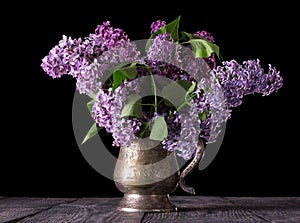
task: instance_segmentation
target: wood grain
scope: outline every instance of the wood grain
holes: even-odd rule
[[[243,198],[227,198],[232,202],[237,205],[241,206],[245,208],[255,215],[267,220],[271,222],[290,223],[300,223],[300,197],[275,197],[277,198],[271,197],[257,198],[249,197],[245,197]]]
[[[218,197],[177,197],[173,199],[175,205],[179,207],[179,212],[175,213],[146,213],[143,219],[143,223],[157,222],[168,223],[186,222],[187,220],[190,222],[209,223],[222,222],[226,223],[245,222],[269,222],[264,220],[248,211],[240,207],[236,206],[231,202],[225,199]]]
[[[180,197],[170,197],[179,210],[178,212],[164,213],[130,213],[118,211],[116,207],[121,198],[76,198],[72,199],[56,198],[6,198],[0,199],[0,223],[8,222],[11,223],[15,222],[22,223],[64,223],[68,222],[73,223],[85,222],[112,223],[150,223],[154,222],[171,223],[203,223],[214,223],[218,222],[222,223],[253,222],[258,223],[262,222],[283,223],[300,223],[300,197],[265,198],[243,197],[216,197],[194,196],[184,196]]]
[[[74,223],[85,222],[105,223],[116,222],[124,222],[133,223],[140,222],[143,217],[143,213],[128,213],[117,211],[116,207],[121,198],[84,198],[74,202],[66,204],[62,204],[55,206],[48,210],[22,220],[19,222],[26,223],[33,223],[37,222],[44,223],[57,223],[70,222]]]
[[[21,219],[25,217],[39,212],[47,209],[64,202],[69,202],[74,200],[75,199],[49,198],[18,198],[10,197],[12,198],[8,198],[0,199],[0,223],[6,222],[14,220]]]

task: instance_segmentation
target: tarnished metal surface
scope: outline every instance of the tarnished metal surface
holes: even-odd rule
[[[140,212],[157,212],[176,211],[176,208],[169,199],[169,194],[173,192],[178,185],[180,174],[178,165],[175,153],[163,149],[161,144],[156,142],[157,141],[143,139],[135,141],[130,147],[121,147],[120,150],[114,173],[114,180],[117,187],[125,195],[119,205],[119,209],[125,211]],[[181,185],[184,191],[190,192],[191,189],[184,184],[184,179],[187,175],[200,161],[195,159],[201,159],[202,155],[198,155],[199,151],[198,150],[196,156],[191,163],[183,173],[184,174],[181,178]]]
[[[182,172],[180,176],[179,184],[182,189],[183,190],[191,194],[195,194],[195,192],[194,188],[186,185],[185,183],[185,179],[190,172],[196,167],[198,166],[203,156],[205,148],[205,146],[202,140],[200,138],[199,141],[195,155],[191,162]]]

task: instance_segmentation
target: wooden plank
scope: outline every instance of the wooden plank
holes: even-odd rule
[[[256,215],[262,218],[273,222],[288,223],[300,223],[300,197],[266,197],[262,198],[248,197],[238,198],[234,197],[230,197],[229,200],[235,204],[242,206]]]
[[[6,222],[14,220],[23,218],[30,215],[37,213],[41,211],[49,208],[55,205],[62,204],[60,203],[73,201],[75,199],[47,198],[21,198],[12,197],[8,198],[5,198],[0,200],[0,223]]]
[[[112,223],[110,222],[117,223],[138,223],[142,222],[143,216],[144,218],[144,213],[134,213],[118,211],[111,211],[105,216],[103,216],[102,221],[99,221],[99,223],[101,222],[106,223]]]
[[[79,222],[97,222],[102,223],[119,222],[136,223],[140,222],[143,217],[144,213],[131,213],[121,212],[116,210],[117,205],[121,198],[83,198],[74,202],[66,204],[59,205],[30,217],[24,219],[19,222],[22,223],[37,223],[35,222],[44,223],[57,223],[70,222],[74,223]]]
[[[44,223],[75,222],[99,222],[103,223],[110,222],[124,222],[131,223],[148,222],[146,223],[154,222],[173,223],[182,222],[186,223],[193,222],[204,223],[221,222],[229,222],[233,223],[238,222],[259,222],[300,223],[300,197],[282,198],[237,198],[228,197],[224,198],[218,197],[213,197],[185,196],[183,197],[171,197],[176,206],[180,208],[178,212],[164,213],[130,213],[117,211],[116,207],[121,198],[87,198],[77,199],[33,198],[5,198],[0,200],[0,222],[21,222],[34,223],[39,222]]]
[[[221,222],[227,223],[248,222],[254,222],[258,223],[263,222],[269,222],[264,220],[241,207],[235,205],[231,202],[225,199],[218,197],[200,197],[188,196],[186,197],[173,197],[172,199],[175,205],[180,208],[178,212],[164,213],[146,213],[143,219],[143,223],[157,222],[168,223],[180,223],[185,222],[210,223]]]

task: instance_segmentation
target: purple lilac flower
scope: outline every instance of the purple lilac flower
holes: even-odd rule
[[[94,59],[94,63],[86,67],[85,71],[77,79],[76,85],[79,92],[89,95],[93,94],[97,94],[98,91],[101,86],[100,83],[104,83],[103,77],[107,77],[104,75],[110,68],[112,69],[118,65],[126,63],[134,62],[138,60],[140,52],[137,49],[136,44],[129,42],[125,42],[120,46],[118,46],[103,52],[97,59]]]
[[[120,46],[129,41],[128,37],[122,29],[116,28],[111,27],[110,22],[108,21],[101,24],[103,25],[98,25],[96,29],[95,28],[95,33],[91,34],[87,37],[86,37],[84,42],[83,43],[83,47],[85,50],[85,56],[89,58],[92,60],[100,55],[105,51],[106,51],[115,47]]]
[[[153,40],[151,45],[148,50],[147,57],[148,60],[152,60],[161,61],[173,64],[176,63],[176,57],[174,56],[175,52],[176,46],[172,40],[166,40],[167,34],[159,34],[161,35],[157,35]]]
[[[214,43],[215,42],[214,37],[211,35],[212,34],[206,31],[198,31],[194,34],[201,37],[202,37],[206,39],[210,42]],[[207,63],[211,69],[215,68],[216,66],[215,53],[213,53],[210,57],[206,58],[203,59],[207,62]]]
[[[59,44],[52,49],[47,56],[42,59],[42,63],[41,65],[44,71],[50,76],[54,78],[58,78],[65,74],[69,74],[76,78],[81,79],[78,81],[90,79],[86,77],[82,77],[82,75],[90,76],[90,74],[86,74],[86,70],[89,71],[94,68],[87,67],[99,56],[105,51],[122,45],[129,42],[128,36],[120,29],[111,27],[109,22],[105,22],[97,27],[94,34],[91,34],[83,40],[81,38],[77,39],[73,39],[70,37],[63,36],[63,39],[59,43]],[[88,90],[84,90],[90,83],[78,83],[79,89],[81,93],[89,92],[93,89]]]
[[[224,90],[225,95],[228,107],[236,107],[242,103],[242,98],[246,95],[257,93],[260,93],[264,96],[276,91],[281,88],[283,82],[282,78],[277,70],[269,65],[269,70],[266,74],[260,64],[260,62],[257,58],[257,60],[251,60],[245,61],[241,66],[236,60],[227,61],[223,62],[223,66],[218,66],[214,71],[215,76],[218,78],[221,85]]]
[[[102,55],[97,58],[100,63],[120,64],[121,63],[135,62],[138,60],[139,60],[140,51],[138,51],[136,44],[133,42],[128,42],[125,42],[121,45],[110,49],[102,53]]]
[[[102,89],[99,89],[99,91],[97,97],[98,101],[95,102],[92,110],[94,115],[94,119],[99,126],[104,126],[107,132],[111,132],[113,127],[112,126],[112,118],[110,112],[112,110],[114,98],[111,92],[111,88],[108,92],[106,92]]]
[[[84,71],[81,75],[77,77],[76,87],[79,92],[79,93],[84,94],[90,95],[97,94],[97,93],[100,89],[102,85],[101,78],[103,77],[104,73],[108,68],[108,64],[100,64],[96,58],[93,63],[86,67]]]
[[[180,135],[181,127],[180,120],[178,112],[175,111],[172,116],[168,115],[167,117],[166,115],[166,121],[168,128],[168,135],[166,139],[162,141],[163,148],[168,150],[171,151],[175,151],[177,147],[178,137]]]
[[[235,60],[223,62],[222,66],[216,67],[215,57],[214,53],[208,58],[194,58],[192,50],[175,44],[169,33],[159,34],[154,38],[145,58],[139,58],[139,52],[134,44],[129,42],[128,36],[120,29],[111,27],[108,21],[97,27],[94,33],[83,39],[74,39],[64,36],[57,46],[55,46],[43,60],[41,65],[45,72],[54,78],[58,78],[65,74],[69,74],[77,79],[76,86],[80,93],[90,94],[96,94],[98,99],[94,104],[93,109],[94,119],[99,126],[105,127],[106,131],[111,133],[114,139],[113,146],[130,146],[133,141],[137,139],[136,133],[140,130],[143,121],[152,121],[161,116],[165,117],[168,128],[168,136],[162,143],[164,148],[170,151],[177,151],[179,155],[186,159],[192,158],[197,148],[199,135],[207,143],[213,143],[219,134],[221,125],[230,118],[230,108],[240,105],[244,96],[249,94],[260,93],[264,96],[277,91],[282,85],[282,78],[277,70],[269,65],[269,71],[265,73],[258,60],[248,60],[239,65]],[[141,84],[138,79],[130,82],[126,81],[112,93],[112,88],[104,89],[103,85],[106,71],[118,65],[138,61],[150,67],[153,75],[163,76],[174,81],[181,80],[197,81],[196,90],[192,93],[195,97],[190,102],[190,106],[186,106],[178,112],[169,113],[169,107],[162,103],[158,108],[158,112],[151,116],[148,111],[143,111],[142,118],[121,118],[121,111],[129,95],[139,93]],[[151,24],[151,34],[165,26],[167,22],[159,20]],[[214,42],[213,36],[205,31],[199,31],[194,34],[206,38],[209,42]],[[137,78],[150,74],[146,68],[137,68],[138,73]]]
[[[185,158],[191,157],[195,152],[197,144],[194,144],[195,140],[198,140],[199,134],[207,143],[211,143],[215,141],[220,131],[220,125],[229,118],[230,112],[225,105],[223,91],[215,78],[211,78],[211,70],[203,59],[199,58],[195,58],[191,50],[185,47],[179,47],[175,48],[175,44],[157,36],[153,41],[153,43],[149,49],[147,64],[151,67],[153,74],[165,76],[173,80],[196,80],[200,83],[197,86],[199,92],[200,88],[203,93],[194,99],[194,104],[189,112],[187,111],[183,114],[172,117],[166,116],[168,126],[169,134],[167,138],[162,143],[165,149],[172,151],[176,150]],[[196,137],[185,137],[187,127],[179,121],[194,123],[194,128],[198,130]],[[170,56],[174,55],[174,48],[180,53],[178,59],[175,59]],[[206,114],[206,120],[200,120],[197,113]],[[194,114],[194,119],[190,116]]]
[[[152,74],[165,77],[174,81],[181,80],[188,80],[191,78],[188,74],[178,67],[171,64],[160,61],[152,60],[141,59],[139,62],[140,64],[144,64],[148,66],[151,70]],[[148,69],[144,67],[139,67],[137,70],[137,78],[138,78],[151,75]],[[161,78],[159,81],[163,81]]]
[[[231,110],[228,110],[223,90],[221,86],[217,81],[216,77],[211,76],[208,78],[203,78],[198,84],[195,91],[196,97],[194,98],[194,102],[200,114],[200,118],[204,113],[204,118],[201,123],[200,128],[201,126],[201,132],[200,136],[205,139],[206,143],[213,143],[217,138],[220,132],[220,128],[222,124],[227,121],[230,117]]]
[[[277,71],[275,67],[273,68],[269,63],[269,69],[267,73],[265,73],[263,68],[261,67],[260,62],[257,58],[257,60],[251,60],[245,61],[243,62],[243,66],[244,66],[248,77],[247,80],[247,87],[245,93],[245,95],[257,93],[263,94],[261,95],[266,96],[274,92],[276,92],[281,88],[283,84],[283,80],[281,76],[279,71]]]
[[[137,92],[136,86],[140,86],[139,80],[136,81],[126,82],[123,86],[119,87],[115,90],[113,108],[110,112],[112,117],[112,124],[113,128],[111,133],[114,139],[113,145],[118,146],[130,146],[133,141],[137,139],[135,134],[139,131],[142,124],[141,121],[135,118],[128,119],[124,118],[120,118],[121,112],[126,101],[126,100],[130,94],[136,94]]]
[[[113,134],[112,135],[114,139],[113,146],[130,146],[133,141],[137,138],[135,134],[140,130],[141,125],[141,121],[135,118],[129,119],[125,118],[121,118],[121,112],[126,100],[129,95],[136,92],[136,86],[140,86],[139,85],[138,81],[132,81],[130,82],[126,82],[122,85],[117,88],[113,95],[111,88],[106,92],[102,89],[100,89],[97,97],[98,101],[94,103],[93,108],[94,119],[99,126],[105,127],[106,131]]]
[[[65,74],[69,74],[73,76],[73,77],[77,77],[81,71],[83,67],[89,64],[86,58],[80,56],[83,52],[81,47],[82,41],[81,39],[72,39],[71,37],[63,36],[62,40],[60,40],[58,45],[51,49],[48,55],[42,59],[42,63],[41,65],[44,71],[50,76],[54,78],[58,78]]]
[[[180,59],[181,65],[180,63],[180,68],[185,71],[190,78],[187,79],[190,80],[194,80],[198,82],[205,78],[209,77],[211,72],[211,69],[203,58],[195,58],[194,54],[190,48],[186,47],[182,47],[180,50]]]
[[[198,142],[199,136],[201,132],[200,125],[201,125],[201,121],[198,116],[199,111],[195,103],[190,107],[192,108],[187,109],[183,112],[174,112],[174,116],[167,116],[166,119],[168,126],[168,135],[166,139],[162,141],[163,148],[172,151],[176,151],[178,155],[185,159],[189,159],[193,157],[196,151]]]
[[[62,50],[64,50],[57,46],[54,47],[54,48],[50,50],[49,55],[45,57],[42,59],[42,63],[41,65],[43,69],[47,74],[53,78],[58,78],[68,72],[65,65],[62,61],[62,59],[60,55]]]
[[[189,159],[193,157],[197,149],[198,142],[199,138],[199,135],[201,131],[199,127],[201,122],[198,116],[198,110],[194,103],[193,103],[188,112],[184,112],[179,114],[179,116],[181,123],[181,128],[180,135],[178,138],[177,144],[176,151],[178,151],[178,155],[184,158],[185,159]]]
[[[157,21],[152,23],[150,27],[151,29],[150,35],[151,34],[152,34],[160,29],[167,24],[166,23],[166,22],[161,20],[157,20]]]
[[[148,62],[147,63],[155,74],[167,77],[173,80],[195,80],[200,81],[203,77],[208,76],[211,70],[206,61],[201,58],[195,58],[195,57],[191,49],[182,46],[174,43],[172,40],[166,40],[164,35],[164,34],[154,37],[152,44],[149,48],[148,53],[146,58]]]
[[[163,76],[175,81],[178,80],[192,80],[193,76],[188,73],[190,70],[186,68],[189,67],[191,63],[191,59],[195,59],[191,50],[190,49],[187,53],[185,49],[186,48],[174,43],[172,39],[167,40],[168,34],[163,34],[156,36],[153,40],[152,45],[149,47],[145,63],[150,66],[153,74]],[[184,57],[185,54],[191,55],[188,58]],[[195,67],[199,70],[199,65]],[[192,74],[196,73],[194,69]]]
[[[203,80],[198,84],[194,93],[197,96],[190,102],[192,107],[187,107],[172,117],[167,116],[166,118],[168,126],[169,135],[162,143],[164,148],[170,151],[177,151],[179,156],[181,156],[185,159],[191,159],[196,152],[199,136],[207,143],[214,143],[219,134],[221,125],[229,119],[230,115],[230,110],[227,109],[224,100],[223,92],[219,84],[215,80],[214,78],[208,79],[203,78]],[[205,116],[201,115],[205,114]]]
[[[206,39],[210,42],[214,43],[215,42],[214,38],[211,33],[208,32],[203,30],[204,31],[198,31],[194,34],[197,35]]]

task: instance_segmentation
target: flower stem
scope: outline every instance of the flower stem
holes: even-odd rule
[[[182,103],[177,109],[177,111],[179,111],[187,104],[197,95],[191,95],[193,96],[189,96],[191,97],[189,98]]]
[[[154,75],[153,77],[152,73],[151,71],[151,77],[153,85],[154,98],[155,102],[154,100],[155,110],[156,113],[157,111],[157,97],[156,84],[154,79]]]
[[[151,106],[155,107],[155,104],[140,104],[143,106]]]
[[[158,102],[157,106],[159,106],[164,100],[164,98],[163,98]]]
[[[148,66],[146,66],[146,67],[150,74],[152,82],[153,87],[154,99],[154,105],[155,111],[156,113],[158,109],[157,96],[157,90],[155,80],[152,72],[150,67]]]

